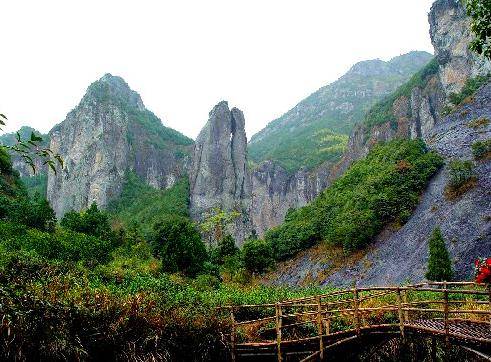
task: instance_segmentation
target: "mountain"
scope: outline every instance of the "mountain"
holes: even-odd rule
[[[104,208],[121,194],[128,172],[133,172],[142,180],[155,188],[164,189],[171,187],[186,174],[186,167],[193,141],[180,133],[163,125],[161,121],[153,113],[146,109],[138,93],[130,89],[128,85],[122,78],[107,74],[89,86],[86,93],[76,108],[67,115],[66,119],[50,131],[50,148],[61,155],[65,163],[65,168],[56,174],[48,173],[47,194],[48,198],[58,217],[72,209],[79,210],[87,207],[93,202]]]
[[[40,144],[41,147],[46,147],[49,143],[49,136],[42,133],[31,127],[27,126],[23,126],[16,132],[6,133],[0,136],[0,143],[11,146],[17,143],[17,133],[23,139],[25,140],[30,138],[31,132],[40,137],[44,140]],[[12,153],[11,156],[13,167],[19,172],[21,177],[24,178],[32,176],[33,174],[31,167],[24,162],[21,157],[14,153]],[[36,170],[37,174],[46,174],[46,167],[42,165],[41,160],[35,158],[35,162]]]
[[[249,144],[249,153],[254,162],[259,163],[266,160],[272,160],[291,172],[297,171],[302,166],[312,168],[327,160],[334,161],[340,158],[346,144],[347,137],[353,126],[362,120],[365,113],[374,103],[389,94],[406,81],[413,74],[431,60],[431,54],[419,51],[415,51],[394,58],[387,62],[378,59],[360,62],[351,67],[349,71],[335,82],[321,88],[302,101],[281,117],[271,122],[262,130],[253,136]]]
[[[252,233],[250,218],[252,193],[250,173],[247,164],[247,139],[245,129],[245,121],[243,113],[237,108],[229,109],[227,102],[223,101],[215,106],[209,114],[209,120],[199,134],[195,143],[192,165],[189,173],[190,195],[190,214],[196,220],[201,220],[215,208],[227,211],[236,211],[239,216],[234,220],[234,224],[230,231],[239,244]]]
[[[343,174],[354,162],[363,158],[379,143],[399,139],[423,139],[431,150],[436,151],[444,158],[445,164],[430,181],[419,200],[418,205],[405,223],[387,227],[375,237],[373,245],[348,257],[326,244],[307,249],[281,267],[269,278],[270,282],[280,284],[299,284],[313,282],[334,285],[350,285],[355,279],[359,285],[394,284],[424,280],[428,256],[428,241],[434,228],[440,226],[452,259],[457,280],[472,278],[474,258],[491,254],[491,226],[489,216],[491,173],[491,161],[490,157],[476,158],[473,151],[477,142],[489,142],[491,138],[491,74],[491,63],[470,52],[468,46],[472,38],[465,10],[460,2],[451,0],[436,0],[429,13],[430,33],[435,50],[436,58],[393,93],[372,107],[364,119],[351,133],[346,151],[342,159],[331,172],[331,179]],[[455,194],[449,188],[456,169],[454,161],[465,162],[471,166],[469,182]],[[366,223],[367,230],[374,226]]]

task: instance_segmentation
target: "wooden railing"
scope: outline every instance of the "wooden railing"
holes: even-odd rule
[[[271,304],[229,306],[231,325],[230,347],[233,360],[242,355],[275,354],[278,361],[282,361],[285,354],[294,354],[311,353],[305,360],[323,360],[327,350],[374,330],[394,330],[404,338],[407,331],[422,331],[426,333],[443,335],[447,341],[451,338],[465,338],[486,343],[491,341],[491,290],[487,285],[470,282],[428,282],[422,284],[403,286],[357,288],[335,291],[325,294],[287,300]],[[470,321],[479,327],[478,332],[474,329],[471,334],[467,329]]]

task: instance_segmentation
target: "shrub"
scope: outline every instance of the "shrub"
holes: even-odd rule
[[[170,216],[155,225],[152,243],[155,251],[162,261],[163,265],[163,270],[169,272],[180,272],[193,277],[202,271],[205,261],[207,261],[207,254],[205,246],[197,229],[188,218],[176,216]]]
[[[454,106],[458,106],[462,104],[467,98],[472,96],[481,86],[488,83],[491,78],[491,74],[486,76],[478,76],[473,78],[469,78],[462,89],[459,93],[451,93],[449,96],[449,100]]]
[[[47,200],[38,197],[33,200],[24,195],[13,198],[0,195],[0,218],[4,220],[28,226],[43,231],[53,232],[56,224],[56,217],[54,212]]]
[[[104,239],[114,239],[115,237],[110,225],[108,215],[104,212],[98,209],[97,205],[94,201],[87,210],[79,212],[71,211],[65,214],[60,223],[62,227],[66,228],[70,230]]]
[[[426,279],[433,281],[448,281],[452,280],[453,275],[450,257],[447,249],[440,228],[435,228],[432,233],[431,237],[429,241],[429,249],[428,270],[426,274]]]
[[[454,189],[457,189],[461,187],[471,180],[474,176],[473,165],[471,161],[454,160],[449,163],[449,176],[450,174],[449,186]]]
[[[242,248],[242,252],[244,263],[245,268],[251,272],[262,273],[271,266],[273,262],[273,258],[271,246],[263,240],[254,239],[246,240]]]
[[[239,252],[239,248],[235,245],[235,240],[229,233],[222,238],[218,242],[217,246],[212,250],[212,258],[213,262],[220,265],[223,264],[226,258],[235,255]]]
[[[491,139],[487,139],[489,140],[482,141],[478,141],[472,144],[472,151],[475,158],[476,159],[482,159],[488,156],[491,152]]]
[[[283,260],[323,239],[332,244],[341,245],[348,251],[364,247],[389,223],[394,222],[401,224],[405,223],[418,201],[418,197],[428,181],[442,164],[442,158],[435,153],[428,151],[422,140],[397,140],[375,146],[365,159],[355,162],[343,175],[324,191],[308,206],[295,210],[289,211],[283,224],[268,231],[264,239],[270,244],[276,260]]]

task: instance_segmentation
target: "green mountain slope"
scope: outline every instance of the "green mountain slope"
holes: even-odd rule
[[[166,190],[158,190],[144,183],[136,174],[129,172],[126,177],[122,192],[119,198],[111,203],[108,208],[113,217],[113,222],[117,223],[121,223],[126,226],[137,225],[144,234],[148,234],[152,230],[154,223],[171,215],[188,217],[189,189],[189,184],[187,178],[183,178],[172,187]]]
[[[375,60],[364,61],[356,64],[344,75],[336,81],[320,89],[302,101],[281,117],[268,124],[264,129],[253,136],[249,144],[249,154],[252,160],[257,163],[267,160],[274,160],[290,171],[295,171],[303,166],[312,168],[327,160],[336,161],[341,155],[347,140],[347,136],[355,124],[361,121],[366,113],[375,103],[395,90],[426,64],[430,61],[432,56],[425,52],[412,52],[396,57],[389,61]]]

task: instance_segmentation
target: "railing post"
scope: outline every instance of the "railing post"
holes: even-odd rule
[[[277,352],[278,362],[282,362],[281,344],[281,340],[282,320],[282,310],[281,305],[280,303],[276,303],[276,323],[277,343]]]
[[[489,296],[488,307],[488,311],[491,311],[491,286],[489,283],[488,285],[488,292]],[[491,313],[489,316],[490,330],[491,333]]]
[[[404,289],[403,292],[402,296],[403,300],[404,308],[403,307],[404,313],[404,321],[407,322],[409,321],[408,300],[408,295],[407,297],[408,289]]]
[[[402,337],[405,338],[404,329],[404,320],[402,308],[401,291],[399,287],[397,287],[397,296],[398,312],[399,322],[400,332]]]
[[[354,299],[355,319],[355,325],[356,333],[359,337],[360,333],[360,322],[359,307],[358,290],[355,284],[354,291]]]
[[[448,314],[449,309],[448,304],[448,291],[446,282],[444,281],[443,285],[444,289],[443,291],[444,293],[444,324],[445,338],[447,345],[449,342],[449,323],[448,319],[449,313]]]
[[[317,322],[318,326],[319,344],[320,360],[323,361],[324,359],[324,350],[323,337],[322,316],[322,310],[321,297],[317,295]]]
[[[327,335],[331,334],[330,333],[330,313],[328,312],[326,312],[326,319],[324,321],[324,333]]]
[[[234,308],[232,305],[230,309],[231,329],[231,358],[232,362],[235,362],[236,358],[236,325],[234,313]]]

